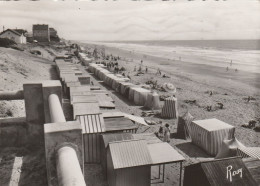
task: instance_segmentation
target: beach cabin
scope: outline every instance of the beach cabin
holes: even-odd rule
[[[209,119],[192,121],[188,127],[191,138],[193,143],[201,148],[206,151],[209,155],[214,156],[216,156],[220,149],[223,141],[225,139],[233,139],[234,137],[235,127],[219,120],[214,118],[213,119]]]
[[[107,161],[107,180],[109,186],[150,186],[150,166],[152,162],[145,140],[133,140],[131,141],[126,141],[110,142],[108,146]]]
[[[258,185],[240,157],[236,157],[234,158],[230,158],[203,162],[185,167],[184,176],[184,181],[183,185],[186,186],[223,186],[245,186],[247,185],[254,186]]]
[[[99,163],[100,161],[101,154],[100,153],[100,147],[101,149],[100,142],[100,134],[104,132],[105,130],[104,122],[103,117],[99,114],[88,114],[90,115],[79,116],[77,119],[80,123],[82,127],[83,140],[84,152],[84,159],[85,163]]]
[[[104,119],[101,113],[97,113],[95,114],[91,114],[77,115],[76,118],[81,124],[82,128],[83,139],[85,159],[85,163],[100,163],[101,161],[102,154],[101,153],[101,141],[102,139],[101,134],[113,133],[120,133],[124,132],[129,133],[133,133],[137,130],[138,126],[134,124],[131,120],[128,119],[123,117],[119,118],[106,118]],[[78,103],[74,105],[77,105],[81,103]],[[86,103],[88,104],[86,105],[90,104],[92,103]],[[91,106],[89,109],[91,110]]]
[[[102,134],[101,149],[101,164],[104,171],[104,176],[107,177],[107,149],[110,142],[120,141],[129,140],[133,139],[133,135],[130,133],[109,133],[105,134]]]
[[[139,140],[145,140],[146,142],[146,144],[161,143],[163,142],[152,133],[142,133],[138,134],[130,133],[105,133],[107,134],[102,134],[101,151],[101,163],[102,167],[105,172],[105,178],[107,175],[107,171],[106,173],[107,165],[106,167],[107,161],[107,154],[108,144],[111,142],[129,140],[134,140],[132,139]]]

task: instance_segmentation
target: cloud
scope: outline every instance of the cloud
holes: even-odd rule
[[[185,1],[178,0],[165,2],[157,1],[142,1],[138,2],[134,1],[117,1],[113,2],[95,1],[77,1],[53,2],[47,1],[27,2],[0,2],[0,26],[4,25],[6,29],[19,27],[31,30],[33,24],[48,24],[52,27],[56,28],[60,36],[67,39],[88,40],[139,40],[152,39],[150,40],[163,39],[172,40],[179,39],[260,39],[259,31],[260,29],[260,2],[254,0],[245,2],[241,0],[217,1]]]

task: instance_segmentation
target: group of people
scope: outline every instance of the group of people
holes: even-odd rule
[[[230,64],[231,67],[233,63],[233,62],[231,59]],[[227,65],[226,70],[227,71],[229,71],[229,67]],[[237,70],[239,69],[235,69],[235,72],[239,71]]]
[[[170,140],[170,133],[169,124],[167,123],[166,122],[165,126],[160,126],[159,131],[158,129],[158,133],[156,133],[158,137],[159,138],[165,142],[168,142],[169,144]]]

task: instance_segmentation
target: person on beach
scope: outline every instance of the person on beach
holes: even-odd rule
[[[145,72],[147,73],[148,71],[148,67],[146,66]]]
[[[169,124],[167,123],[165,124],[164,137],[164,142],[165,142],[169,143],[170,141],[170,133]]]
[[[159,68],[157,70],[156,76],[157,74],[161,75],[161,72]]]
[[[231,59],[230,66],[232,66],[232,61]]]
[[[230,68],[226,67],[226,71],[230,70],[228,69]]]
[[[159,139],[163,139],[164,135],[163,132],[163,128],[164,127],[160,126],[158,132],[158,137]]]
[[[141,60],[141,66],[143,64],[143,60]]]

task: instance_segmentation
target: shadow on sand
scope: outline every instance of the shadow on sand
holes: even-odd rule
[[[51,65],[50,70],[49,68],[50,79],[53,80],[59,80],[58,73],[57,75],[56,65]]]
[[[185,142],[187,143],[184,143],[176,145],[177,148],[181,150],[181,151],[187,155],[192,158],[212,158],[212,157],[208,155],[208,154],[198,147],[190,142]]]

